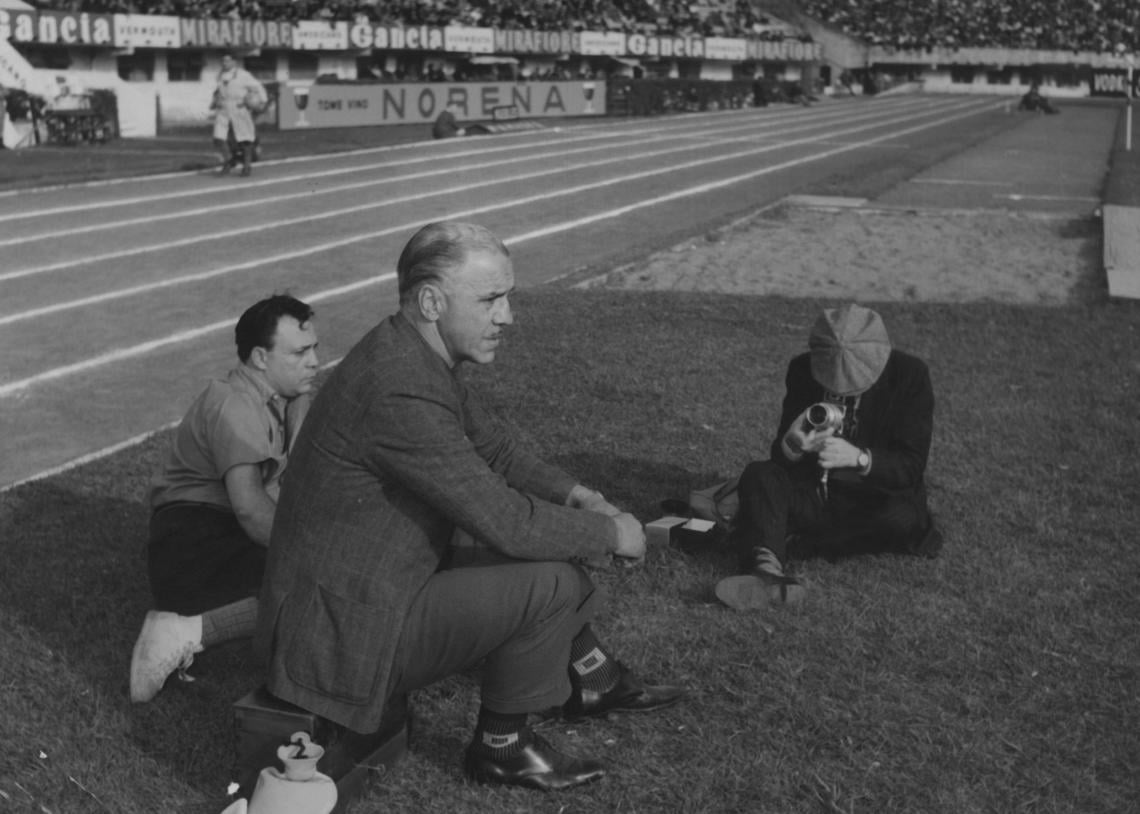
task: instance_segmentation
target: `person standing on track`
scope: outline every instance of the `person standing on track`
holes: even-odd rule
[[[213,142],[222,159],[221,173],[227,175],[240,161],[242,165],[241,176],[250,176],[257,130],[252,117],[264,109],[268,101],[267,93],[263,85],[245,69],[237,67],[234,55],[227,53],[222,56],[222,68],[219,74],[211,106],[214,115]],[[236,150],[231,154],[228,143],[231,136],[236,144]]]
[[[174,670],[184,670],[202,648],[254,634],[260,589],[280,485],[295,437],[308,410],[309,394],[318,366],[312,308],[288,295],[277,295],[258,302],[245,311],[234,328],[239,363],[225,379],[211,381],[190,408],[177,430],[166,464],[152,485],[150,535],[147,551],[149,581],[157,609],[148,613],[133,651],[130,678],[130,698],[137,703],[151,700]]]

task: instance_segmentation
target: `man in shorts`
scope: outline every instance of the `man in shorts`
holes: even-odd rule
[[[292,445],[309,406],[309,396],[318,367],[312,308],[289,295],[274,295],[251,306],[240,318],[234,330],[239,363],[224,379],[212,380],[192,405],[179,426],[164,468],[152,485],[148,572],[156,609],[148,613],[132,654],[130,697],[135,702],[151,701],[174,670],[185,671],[196,653],[209,646],[251,636],[255,630],[260,589],[280,485]]]

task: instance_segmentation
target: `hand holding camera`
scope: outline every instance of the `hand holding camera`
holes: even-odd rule
[[[841,428],[845,412],[842,406],[824,402],[819,402],[809,406],[794,420],[783,438],[784,452],[790,460],[798,460],[806,453],[814,454],[820,452],[826,440],[832,437],[837,430]]]

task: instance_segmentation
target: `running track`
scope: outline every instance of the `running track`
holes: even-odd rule
[[[513,253],[519,287],[542,284],[582,269],[628,260],[631,253],[667,246],[707,225],[775,201],[839,171],[998,114],[1001,103],[989,98],[907,96],[834,102],[814,107],[729,111],[664,119],[611,121],[486,138],[410,144],[259,164],[252,179],[190,173],[0,195],[0,488],[169,424],[178,418],[205,379],[233,366],[232,324],[244,306],[272,292],[288,290],[317,307],[322,362],[337,360],[366,329],[395,308],[394,262],[404,242],[418,226],[435,219],[465,219],[485,224],[506,240]]]

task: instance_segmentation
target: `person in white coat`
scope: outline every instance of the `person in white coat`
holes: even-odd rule
[[[253,117],[263,110],[268,100],[267,92],[262,84],[246,70],[238,67],[233,54],[225,54],[222,58],[222,69],[219,74],[211,108],[214,112],[213,142],[222,159],[222,173],[226,174],[240,162],[242,166],[241,175],[250,176],[256,135],[256,130]],[[229,151],[228,142],[231,132],[237,147],[232,156]]]

